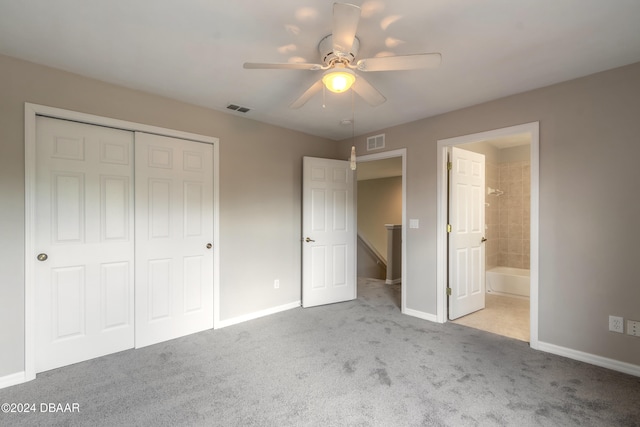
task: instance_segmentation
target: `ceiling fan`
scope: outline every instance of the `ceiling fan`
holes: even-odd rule
[[[359,48],[360,43],[356,35],[361,13],[360,7],[351,4],[341,3],[334,3],[333,14],[332,34],[326,36],[320,42],[318,48],[323,64],[303,63],[244,63],[243,68],[248,69],[279,69],[324,71],[323,76],[310,87],[295,101],[289,106],[293,108],[300,108],[315,94],[322,89],[323,85],[332,92],[341,93],[350,88],[372,106],[376,106],[385,102],[386,98],[368,82],[354,71],[366,72],[409,70],[425,68],[434,68],[440,65],[441,57],[440,53],[426,53],[406,55],[368,58],[355,61]]]

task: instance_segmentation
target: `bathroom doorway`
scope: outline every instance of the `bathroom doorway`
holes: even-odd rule
[[[456,323],[530,342],[532,347],[537,346],[537,253],[537,249],[538,163],[538,123],[533,123],[438,142],[439,152],[445,157],[451,146],[485,155],[486,160],[484,198],[485,230],[485,255],[483,259],[487,271],[482,292],[485,297],[485,308],[457,319]],[[448,308],[446,294],[448,285],[447,258],[447,233],[438,232],[438,293],[444,295],[439,301],[439,321],[448,321]],[[443,166],[439,164],[439,222],[446,231],[448,200],[446,162]]]
[[[530,272],[530,152],[531,138],[528,132],[456,146],[485,156],[484,212],[485,262],[485,308],[456,319],[454,323],[476,328],[528,342],[530,331],[529,280]]]

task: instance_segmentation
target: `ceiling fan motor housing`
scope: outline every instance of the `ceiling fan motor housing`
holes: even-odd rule
[[[323,63],[328,66],[337,62],[345,62],[349,64],[354,60],[357,55],[359,48],[359,40],[356,36],[351,49],[349,53],[334,52],[333,47],[332,35],[328,35],[321,40],[318,47]]]

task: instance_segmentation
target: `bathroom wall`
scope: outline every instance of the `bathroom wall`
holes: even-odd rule
[[[497,264],[501,266],[530,269],[530,145],[524,145],[500,150],[499,156],[500,160],[498,167],[498,182],[497,187],[505,193],[501,196],[488,196],[487,201],[493,206],[497,200],[499,220],[498,255]],[[490,268],[488,257],[487,259],[487,268]]]
[[[486,227],[485,236],[487,239],[485,247],[485,259],[486,271],[499,265],[499,239],[500,235],[499,228],[499,201],[500,197],[486,194],[485,197],[485,221]],[[501,188],[499,182],[499,162],[487,159],[485,163],[485,186],[490,187],[494,189]]]
[[[487,240],[485,248],[485,263],[487,270],[497,266],[502,266],[529,269],[530,265],[530,145],[522,145],[514,147],[498,149],[490,140],[481,142],[463,145],[459,148],[485,155],[485,186],[501,190],[505,193],[500,196],[485,193],[485,236]]]

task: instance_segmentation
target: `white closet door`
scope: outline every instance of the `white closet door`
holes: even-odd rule
[[[48,118],[37,117],[36,237],[34,257],[38,257],[35,274],[36,314],[36,373],[86,360],[133,347],[134,341],[134,293],[133,173],[133,133],[125,131]]]
[[[209,144],[135,132],[136,174],[136,348],[213,328],[213,207],[213,147]]]

